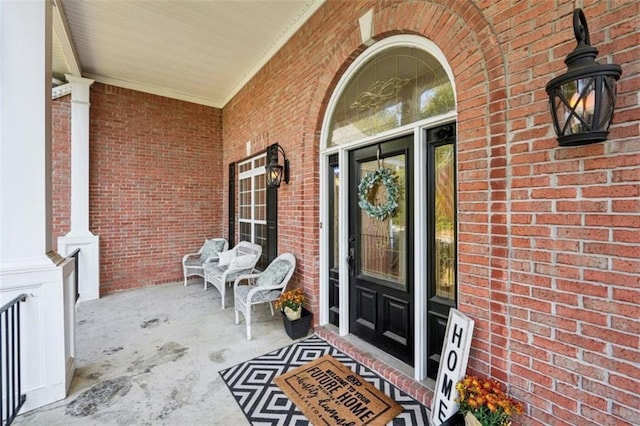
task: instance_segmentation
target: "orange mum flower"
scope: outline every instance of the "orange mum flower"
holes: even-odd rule
[[[464,414],[469,412],[478,419],[483,426],[504,426],[509,424],[511,415],[515,413],[520,414],[524,411],[521,404],[508,397],[506,393],[502,391],[500,383],[494,380],[488,379],[481,379],[475,376],[467,375],[464,379],[456,384],[456,389],[458,393],[457,403],[460,411]]]
[[[299,309],[307,300],[305,295],[301,288],[295,288],[295,289],[282,293],[275,303],[276,308],[280,309],[281,308],[287,307],[293,310]]]

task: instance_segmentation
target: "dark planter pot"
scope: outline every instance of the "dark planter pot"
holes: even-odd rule
[[[441,422],[441,426],[465,426],[465,424],[464,415],[460,412],[458,411],[451,417],[442,423]]]
[[[303,307],[302,308],[301,318],[293,321],[289,320],[285,314],[281,311],[284,327],[287,334],[293,340],[305,337],[308,333],[311,326],[313,316],[312,313]]]

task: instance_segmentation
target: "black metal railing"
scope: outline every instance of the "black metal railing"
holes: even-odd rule
[[[2,386],[2,403],[0,403],[0,416],[3,425],[8,425],[12,423],[26,399],[26,395],[22,395],[21,382],[21,367],[20,362],[21,358],[20,337],[20,303],[26,301],[27,294],[22,294],[6,304],[0,310],[0,382]]]
[[[79,256],[80,248],[78,248],[72,252],[68,257],[69,258],[73,258],[74,260],[74,280],[75,298],[76,302],[78,300],[80,295],[79,292]]]

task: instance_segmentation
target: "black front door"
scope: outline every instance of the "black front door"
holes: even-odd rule
[[[410,365],[414,365],[414,341],[413,222],[413,156],[412,152],[413,136],[407,136],[351,151],[349,157],[350,178],[349,189],[349,245],[350,273],[349,318],[350,332]],[[370,216],[359,206],[358,185],[363,177],[381,168],[390,168],[399,187],[398,207],[391,216],[382,220]],[[388,195],[385,185],[376,184],[366,193],[367,199],[374,206],[387,204]]]

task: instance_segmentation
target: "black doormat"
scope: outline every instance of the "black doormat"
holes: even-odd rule
[[[315,335],[303,340],[219,372],[231,392],[250,423],[256,425],[309,426],[309,421],[273,380],[280,375],[325,355],[331,355],[364,379],[402,406],[403,411],[388,424],[396,426],[413,425],[428,425],[428,409],[423,405],[365,366],[357,362],[322,339]]]

